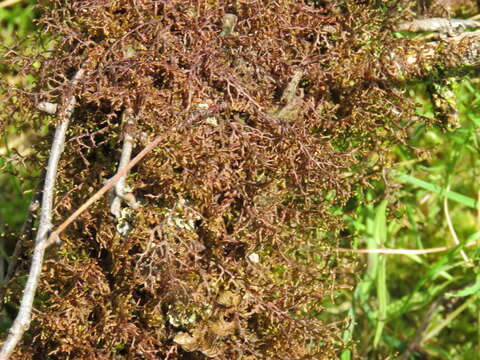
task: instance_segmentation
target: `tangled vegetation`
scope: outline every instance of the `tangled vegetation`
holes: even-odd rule
[[[412,103],[405,99],[404,80],[436,74],[465,60],[460,50],[469,47],[464,42],[445,48],[391,36],[398,17],[395,0],[380,7],[356,1],[176,1],[54,0],[40,2],[41,51],[33,56],[12,48],[2,62],[19,73],[34,76],[34,84],[24,89],[8,90],[10,97],[2,112],[21,114],[39,128],[46,117],[36,109],[45,102],[67,108],[68,94],[74,94],[77,101],[58,174],[57,199],[54,215],[57,223],[86,201],[117,170],[122,141],[131,137],[136,152],[162,133],[166,140],[133,169],[127,180],[129,198],[123,196],[121,208],[112,211],[107,198],[88,211],[62,234],[60,247],[52,247],[47,254],[31,327],[16,354],[19,358],[85,358],[206,359],[279,359],[334,358],[348,345],[340,338],[346,323],[321,321],[323,302],[335,296],[337,289],[353,286],[356,263],[353,257],[336,251],[344,225],[336,213],[349,202],[358,202],[357,189],[368,185],[388,162],[392,144],[405,142],[410,124],[419,120]],[[24,240],[24,259],[6,290],[8,304],[19,303],[32,242]],[[40,142],[33,159],[47,156],[48,145]],[[70,81],[81,68],[85,74],[76,84]],[[446,52],[458,54],[459,61],[443,59]],[[18,117],[2,117],[3,128]]]

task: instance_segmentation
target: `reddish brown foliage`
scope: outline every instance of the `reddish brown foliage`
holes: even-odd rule
[[[354,1],[247,1],[59,0],[43,2],[40,24],[54,44],[37,59],[16,56],[16,66],[31,73],[33,61],[40,59],[35,96],[26,94],[22,99],[31,105],[39,98],[54,102],[66,91],[75,91],[79,100],[61,168],[56,218],[60,220],[86,200],[115,169],[121,140],[120,113],[130,107],[136,112],[136,127],[127,129],[140,143],[194,117],[200,120],[180,131],[168,133],[168,139],[138,166],[128,181],[142,206],[128,217],[133,230],[125,238],[118,234],[106,200],[85,214],[64,235],[62,248],[52,251],[46,263],[34,323],[17,355],[22,358],[101,359],[113,358],[150,359],[202,359],[208,356],[223,359],[278,359],[335,358],[344,346],[341,341],[342,322],[329,324],[321,320],[322,303],[334,296],[336,288],[350,281],[351,260],[335,253],[333,235],[343,228],[340,220],[332,212],[355,194],[354,186],[366,183],[379,169],[392,142],[405,138],[406,122],[413,109],[402,93],[384,82],[391,77],[379,57],[390,41],[388,17]],[[82,65],[90,70],[78,89],[68,89],[66,79]],[[222,34],[225,13],[235,14],[239,18],[232,34]]]

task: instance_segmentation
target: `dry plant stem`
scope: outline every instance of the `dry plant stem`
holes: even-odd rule
[[[172,132],[180,130],[187,127],[202,118],[202,115],[207,116],[212,113],[219,111],[225,108],[225,104],[219,104],[221,105],[212,106],[211,108],[194,115],[192,117],[181,123],[173,126],[168,130],[158,136],[138,154],[124,167],[116,173],[116,175],[109,179],[103,187],[99,190],[66,219],[56,230],[51,233],[46,243],[46,247],[54,243],[59,241],[59,236],[63,230],[64,230],[84,211],[91,205],[98,200],[108,191],[123,177],[146,155],[151,151]]]
[[[414,337],[407,349],[402,356],[400,360],[407,360],[410,356],[413,351],[418,347],[421,342],[423,333],[424,333],[430,323],[432,318],[438,310],[441,304],[444,299],[444,296],[439,296],[431,305],[429,309],[423,319],[420,326],[415,333]]]
[[[345,252],[351,252],[361,254],[386,254],[409,255],[420,255],[434,253],[442,252],[450,250],[456,247],[458,245],[450,245],[452,246],[447,246],[425,249],[393,249],[389,248],[367,249],[357,249],[339,248],[335,248],[334,251]],[[465,247],[477,245],[477,241],[473,241],[465,245]]]
[[[17,262],[21,247],[22,240],[26,239],[26,232],[30,233],[32,225],[34,221],[34,213],[39,205],[40,197],[40,193],[37,200],[37,196],[33,199],[29,207],[29,212],[27,218],[22,226],[21,234],[22,234],[20,238],[17,242],[13,253],[12,258],[9,264],[7,273],[5,281],[8,282],[12,278],[16,268]]]
[[[114,186],[116,182],[123,177],[146,155],[152,150],[164,139],[165,135],[163,134],[156,138],[149,144],[134,158],[114,176],[107,181],[105,185],[92,196],[73,213],[54,231],[50,235],[46,243],[46,247],[58,241],[60,233],[64,230],[84,211],[91,205],[98,200],[108,191]]]
[[[39,205],[41,195],[40,191],[37,191],[36,194],[29,207],[29,211],[27,217],[22,226],[20,233],[20,237],[17,241],[8,266],[7,272],[4,281],[5,285],[12,279],[16,269],[22,246],[22,244],[25,240],[30,237],[35,216],[34,217],[34,213],[37,209]],[[0,311],[3,311],[4,304],[5,288],[0,290]],[[44,178],[42,174],[41,181],[42,183]]]
[[[446,191],[446,193],[444,199],[444,211],[447,222],[448,227],[453,239],[455,246],[459,245],[460,243],[452,222],[449,212],[448,203],[448,198],[447,196],[450,190],[450,185],[448,185]],[[464,250],[461,250],[460,253],[465,262],[466,262],[470,261]]]
[[[31,321],[31,313],[36,290],[39,282],[43,260],[47,242],[48,234],[53,224],[51,224],[55,184],[59,160],[64,147],[65,138],[69,123],[76,101],[74,95],[70,92],[68,96],[65,100],[65,107],[58,116],[61,120],[56,129],[52,145],[45,178],[45,184],[43,190],[39,225],[35,241],[35,245],[28,277],[25,287],[17,316],[13,324],[9,330],[7,338],[4,343],[0,352],[0,360],[4,360],[8,359],[21,339],[25,331],[29,328]],[[85,71],[84,69],[79,69],[75,75],[70,86],[75,86],[83,76]]]
[[[5,0],[1,2],[0,3],[0,9],[3,8],[5,8],[16,4],[22,2],[22,0]]]
[[[118,179],[114,187],[114,196],[110,205],[110,211],[118,220],[121,216],[121,203],[123,199],[131,208],[137,208],[138,206],[132,194],[125,189],[125,183],[128,172]],[[134,142],[133,137],[126,130],[125,132],[121,155],[118,168],[119,172],[130,163]],[[124,114],[125,126],[127,130],[133,121],[132,109],[127,109]]]

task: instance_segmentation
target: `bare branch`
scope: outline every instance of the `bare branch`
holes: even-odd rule
[[[389,78],[404,81],[412,80],[424,77],[436,72],[439,68],[443,71],[457,72],[467,68],[478,67],[480,64],[479,56],[480,52],[480,30],[464,33],[457,36],[444,38],[442,41],[429,42],[413,41],[405,41],[393,42],[391,47],[385,50],[382,57],[380,59],[384,74],[388,74]]]
[[[47,241],[48,233],[51,228],[52,213],[55,183],[56,179],[59,160],[64,147],[65,138],[69,123],[76,101],[72,89],[84,75],[85,69],[79,69],[71,82],[70,89],[63,100],[65,105],[58,115],[62,122],[57,125],[52,145],[45,178],[45,184],[43,190],[41,211],[40,212],[40,222],[35,241],[35,246],[33,254],[28,279],[23,294],[19,311],[0,352],[0,360],[4,360],[8,359],[21,339],[25,331],[29,328],[31,321],[31,315],[33,302],[40,277]]]
[[[56,103],[44,102],[40,102],[39,104],[38,102],[37,108],[38,110],[51,114],[55,114],[57,111],[58,106]]]
[[[51,233],[47,241],[46,246],[47,247],[55,242],[59,242],[59,235],[82,213],[98,200],[115,185],[115,183],[127,174],[140,160],[157,146],[169,135],[173,132],[181,130],[186,128],[202,119],[202,118],[225,108],[226,104],[221,104],[210,107],[210,108],[193,115],[188,119],[174,125],[169,129],[157,137],[150,143],[125,166],[120,169],[114,176],[107,181],[103,187],[99,190],[66,219],[56,230]],[[4,360],[1,357],[0,360]]]
[[[403,23],[398,25],[397,29],[401,31],[420,32],[434,32],[451,35],[456,33],[461,32],[466,29],[473,28],[480,28],[480,21],[469,20],[465,19],[432,18],[426,19],[420,19],[409,22]]]
[[[14,5],[21,2],[23,0],[5,0],[1,2],[0,3],[0,9],[2,8],[6,8]]]
[[[138,208],[138,204],[135,199],[132,193],[126,189],[125,181],[128,174],[128,172],[118,179],[118,181],[114,187],[114,194],[110,206],[110,212],[119,220],[121,217],[121,204],[122,200],[126,202],[129,207]],[[124,113],[124,119],[126,131],[124,133],[124,137],[122,151],[118,167],[118,171],[122,170],[130,161],[134,143],[133,137],[129,134],[128,129],[131,125],[133,121],[132,109],[127,109]]]

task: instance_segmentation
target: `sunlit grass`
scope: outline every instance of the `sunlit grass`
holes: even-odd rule
[[[480,115],[479,85],[472,80],[463,79],[456,90],[461,126],[451,131],[426,127],[420,123],[412,135],[411,146],[428,148],[430,156],[420,160],[406,148],[393,150],[397,157],[396,169],[389,174],[390,186],[380,183],[365,195],[371,204],[355,209],[355,215],[345,217],[356,240],[352,245],[364,248],[380,247],[417,249],[453,245],[456,238],[460,245],[443,253],[428,255],[396,255],[374,254],[362,255],[366,270],[361,277],[353,295],[347,294],[353,305],[352,317],[357,320],[353,338],[357,340],[360,359],[396,355],[403,359],[433,358],[438,359],[478,359],[480,334],[479,303],[480,277],[478,269],[479,249],[475,246],[464,247],[480,238],[478,212],[478,130]],[[433,110],[421,86],[411,91],[422,105],[418,110],[422,115],[433,116]]]

